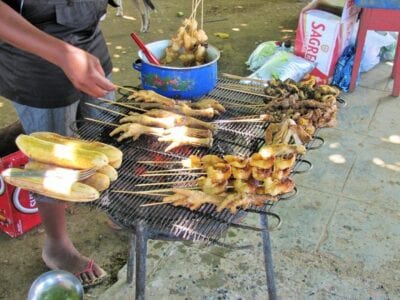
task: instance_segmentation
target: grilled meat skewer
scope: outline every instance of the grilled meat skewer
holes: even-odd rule
[[[135,91],[131,93],[133,94],[127,98],[130,99],[134,99],[138,102],[155,103],[159,103],[168,106],[172,106],[176,104],[176,101],[170,98],[165,97],[151,90],[138,90],[140,91]]]
[[[127,123],[118,127],[112,131],[112,132],[108,135],[113,136],[119,133],[124,132],[117,139],[117,141],[121,142],[123,140],[127,138],[132,137],[133,140],[137,140],[142,134],[161,136],[164,134],[164,128],[153,127],[147,126],[137,123]]]

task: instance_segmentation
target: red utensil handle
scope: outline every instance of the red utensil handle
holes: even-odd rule
[[[136,33],[131,33],[131,36],[138,46],[143,52],[146,57],[149,61],[149,62],[157,65],[161,65],[160,64],[158,60],[147,48],[141,40]]]

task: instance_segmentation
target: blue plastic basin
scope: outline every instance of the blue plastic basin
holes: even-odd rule
[[[149,63],[142,51],[138,51],[139,59],[133,63],[133,68],[141,72],[141,80],[143,88],[153,90],[160,94],[170,98],[191,100],[199,98],[210,92],[216,86],[217,80],[217,62],[220,56],[219,51],[214,47],[208,44],[207,53],[210,62],[199,66],[189,67],[181,67],[159,66]],[[169,44],[169,40],[163,40],[146,44],[149,50],[160,60],[164,55],[165,49]]]

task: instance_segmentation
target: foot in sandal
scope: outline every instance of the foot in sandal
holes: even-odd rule
[[[84,256],[78,252],[70,240],[65,240],[67,241],[51,242],[47,241],[42,253],[42,257],[47,267],[54,270],[58,269],[67,271],[74,274],[81,282],[84,288],[92,287],[101,283],[107,278],[107,274],[101,267],[94,263],[93,259]]]

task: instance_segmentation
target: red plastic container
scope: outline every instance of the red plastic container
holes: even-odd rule
[[[4,179],[0,175],[0,229],[12,237],[17,237],[42,223],[36,205],[35,200],[28,191],[21,189],[5,183]],[[28,161],[28,159],[22,152],[18,151],[0,159],[0,173],[5,169],[12,167],[23,167]]]

